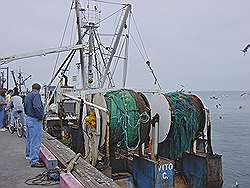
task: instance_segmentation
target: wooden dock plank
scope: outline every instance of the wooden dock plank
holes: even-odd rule
[[[118,188],[119,186],[110,178],[109,178],[103,174],[84,160],[81,156],[75,165],[73,170],[71,172],[78,181],[87,188],[98,187],[109,187]],[[72,150],[53,137],[48,134],[48,133],[44,132],[43,141],[44,147],[45,145],[61,163],[63,164],[66,168],[69,163],[76,155]]]
[[[41,143],[40,152],[40,157],[45,165],[47,169],[54,169],[58,166],[58,162],[54,155],[42,144]]]

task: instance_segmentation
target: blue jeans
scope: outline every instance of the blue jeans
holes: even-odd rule
[[[40,149],[42,138],[42,121],[39,120],[35,118],[28,116],[27,117],[26,122],[27,130],[26,149],[26,157],[29,157],[32,165],[39,162],[39,157]]]
[[[5,110],[3,109],[1,110],[0,111],[0,129],[4,127],[4,116]]]

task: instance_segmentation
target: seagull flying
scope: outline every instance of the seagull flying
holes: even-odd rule
[[[245,55],[250,47],[250,44],[249,44],[242,50],[241,50],[244,54],[242,55]]]

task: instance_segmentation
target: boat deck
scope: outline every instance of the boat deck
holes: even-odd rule
[[[9,188],[39,188],[44,187],[59,188],[59,185],[41,186],[43,185],[27,185],[25,182],[26,179],[34,177],[39,174],[43,172],[46,168],[31,168],[29,163],[25,158],[24,151],[25,153],[25,139],[23,138],[18,138],[15,132],[12,136],[8,131],[5,132],[0,132],[0,187]]]

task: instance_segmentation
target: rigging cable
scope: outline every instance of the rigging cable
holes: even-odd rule
[[[116,69],[117,67],[118,62],[120,58],[119,57],[121,56],[122,50],[124,46],[126,39],[125,37],[122,44],[121,43],[119,54],[115,63],[112,74],[111,73],[111,77],[113,77]]]
[[[160,83],[159,82],[151,66],[150,67],[150,62],[147,60],[146,59],[140,49],[133,36],[132,35],[131,33],[130,35],[137,49],[144,61],[146,61],[146,63],[148,66],[154,78],[154,83],[158,85],[159,89],[161,89]]]
[[[145,54],[148,60],[149,58],[144,44],[140,33],[136,22],[133,14],[132,13],[132,18],[135,25],[136,30],[138,35],[143,48]]]
[[[148,55],[144,44],[140,33],[137,25],[133,14],[132,13],[132,18],[135,25],[136,30],[138,35],[144,51],[145,55],[145,56],[143,54],[135,40],[131,34],[131,36],[139,52],[143,58],[150,70],[154,78],[154,84],[157,84],[160,90],[161,88],[160,84],[151,66],[150,67],[150,63]],[[146,58],[144,57],[146,56]],[[147,60],[145,59],[147,58]]]
[[[130,10],[128,21],[127,30],[125,38],[126,41],[124,54],[125,58],[123,64],[123,74],[122,83],[122,87],[125,87],[126,85],[127,76],[128,70],[129,54],[128,53],[129,49],[129,45],[130,39],[129,34],[131,26],[131,16],[132,12]]]
[[[148,61],[146,61],[146,63],[150,70],[154,78],[155,82],[154,84],[157,84],[160,90],[161,90],[161,87],[159,82],[151,66],[150,67],[150,62]]]
[[[75,49],[71,50],[71,51],[64,61],[63,62],[57,71],[56,74],[55,73],[51,80],[49,84],[47,85],[50,86],[55,79],[58,74],[64,65],[70,57],[73,52],[74,54],[76,50]],[[86,35],[88,31],[88,29],[83,33],[83,37],[82,35],[81,39],[84,38],[85,34]],[[76,44],[77,46],[79,44],[79,40]]]
[[[117,14],[114,20],[114,30],[116,30],[117,24],[117,22],[119,15]]]
[[[75,53],[76,50],[72,50],[68,55],[57,71],[53,76],[51,80],[48,85],[49,87],[51,85],[61,70],[66,63],[67,63],[68,59],[70,59],[73,53]]]
[[[101,40],[99,35],[97,31],[98,30],[94,31],[95,36],[98,46],[100,53],[100,55],[103,61],[104,67],[105,68],[106,68],[106,64],[105,59],[102,52],[101,47],[102,45],[105,50],[105,45],[104,47],[100,41],[101,41]],[[113,82],[110,72],[108,74],[108,78],[112,86],[113,86],[113,83],[111,82]]]
[[[114,25],[116,25],[114,32],[114,34],[111,41],[109,48],[110,50],[115,39],[118,28],[119,26],[120,21],[121,23],[122,15],[123,11],[121,11],[118,22],[116,23],[118,24],[114,23]],[[116,21],[115,22],[117,21],[118,14],[116,17]]]
[[[103,3],[117,5],[124,5],[126,4],[112,2],[100,0],[89,0],[92,1]]]
[[[136,41],[132,35],[133,34],[129,33],[137,49],[144,61],[146,61],[146,59],[139,47]]]
[[[115,70],[116,70],[117,65],[120,58],[122,58],[121,55],[121,53],[125,43],[125,39],[124,38],[123,42],[120,42],[118,48],[117,49],[117,53],[119,48],[119,52],[117,56],[118,57],[115,57],[114,56],[114,60],[116,58],[116,62],[115,62],[113,66],[113,70],[111,74],[112,79],[113,78]],[[121,39],[122,41],[122,38]],[[111,68],[110,69],[111,71]]]
[[[75,24],[75,15],[73,18],[73,22],[71,30],[70,39],[70,45],[72,45],[72,44],[75,40],[75,38],[76,32],[74,31],[75,27],[74,28]]]
[[[72,0],[72,2],[69,13],[68,14],[67,20],[65,26],[61,42],[60,43],[60,47],[62,47],[64,40],[68,25],[71,13],[73,7],[74,1]],[[57,55],[56,61],[53,69],[52,76],[53,77],[55,73],[55,72],[58,62],[60,54],[60,51]]]
[[[72,50],[70,54],[69,54],[67,58],[63,63],[63,64],[60,68],[58,71],[62,70],[61,74],[61,78],[60,76],[59,81],[53,91],[50,98],[48,99],[46,104],[44,108],[46,113],[45,114],[46,117],[47,113],[47,109],[49,104],[53,97],[59,86],[61,81],[62,81],[63,77],[63,75],[65,75],[66,70],[67,72],[68,67],[70,64],[76,52],[76,50]],[[62,69],[62,66],[64,66],[66,63],[69,58],[69,61],[66,66],[65,69]],[[52,79],[50,85],[53,82],[59,72],[54,76],[54,77],[53,81]]]
[[[100,22],[95,23],[95,25],[97,25],[104,21],[108,19],[119,12],[120,11],[124,9],[127,5],[114,12],[110,15],[99,21]]]

